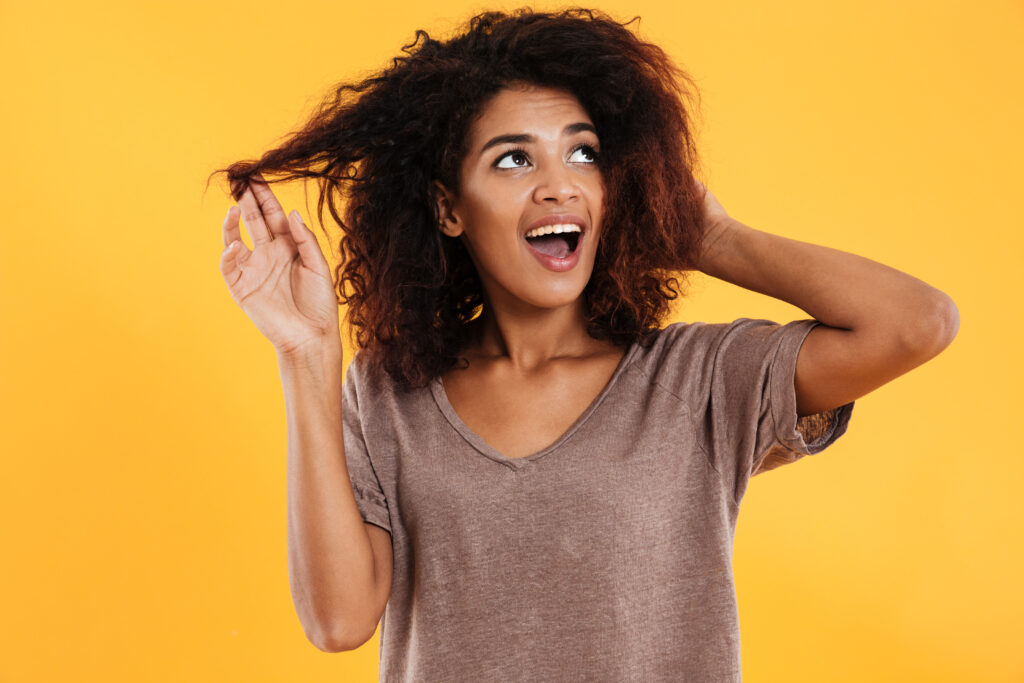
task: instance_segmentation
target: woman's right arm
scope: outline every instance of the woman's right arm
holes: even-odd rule
[[[381,595],[375,576],[374,550],[355,499],[345,460],[342,425],[342,353],[339,341],[278,355],[287,415],[287,539],[290,584],[293,602],[309,640],[321,650],[332,652],[357,648],[370,638],[380,616],[377,610]],[[383,589],[390,590],[390,576]]]
[[[287,539],[290,586],[296,610],[309,640],[322,650],[332,652],[359,647],[372,636],[390,594],[392,563],[390,536],[382,529],[364,523],[356,503],[345,457],[342,414],[342,350],[339,334],[338,304],[329,267],[314,236],[294,211],[289,218],[261,176],[256,176],[237,192],[238,211],[230,207],[223,223],[223,249],[220,267],[231,296],[276,348],[284,391],[287,422]],[[254,245],[250,251],[241,241],[239,218],[243,216]]]

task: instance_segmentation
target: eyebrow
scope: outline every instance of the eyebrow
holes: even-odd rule
[[[488,149],[493,146],[504,143],[531,143],[537,141],[534,136],[526,134],[507,134],[497,136],[486,142],[480,150],[481,155]],[[578,122],[566,126],[563,130],[562,136],[572,135],[584,131],[589,131],[597,135],[595,127],[588,123],[584,122]]]

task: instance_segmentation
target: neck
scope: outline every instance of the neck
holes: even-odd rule
[[[526,371],[541,367],[551,360],[589,355],[605,347],[600,341],[590,337],[586,330],[586,320],[582,295],[569,305],[553,309],[519,308],[491,305],[489,300],[485,304],[481,316],[473,323],[477,326],[474,338],[474,355],[490,358],[504,358],[515,368]]]

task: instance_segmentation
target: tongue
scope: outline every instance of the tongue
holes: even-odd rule
[[[559,258],[564,258],[569,255],[570,251],[569,245],[566,239],[559,234],[554,233],[535,238],[529,238],[528,241],[531,246],[538,251],[547,255]]]

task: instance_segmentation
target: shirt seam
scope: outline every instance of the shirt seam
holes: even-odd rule
[[[640,366],[640,370],[649,380],[652,384],[675,398],[682,404],[685,409],[686,414],[695,435],[694,442],[703,454],[707,463],[717,475],[721,486],[725,487],[725,480],[719,469],[715,465],[709,452],[699,437],[700,431],[697,427],[691,410],[687,401],[670,388],[664,385],[645,368]],[[732,494],[727,496],[729,502],[734,508],[738,508],[738,504],[735,501]]]

